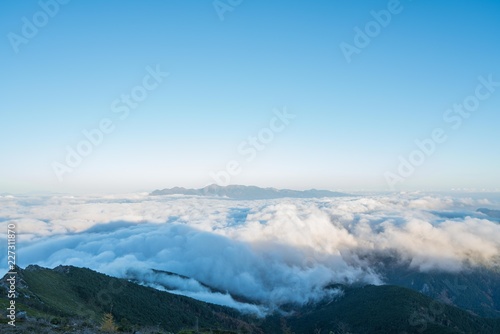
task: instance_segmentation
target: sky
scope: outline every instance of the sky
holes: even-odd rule
[[[420,0],[382,1],[191,1],[90,1],[64,0],[18,1],[9,0],[0,2],[0,88],[2,92],[0,144],[0,193],[54,192],[77,193],[145,191],[173,186],[200,187],[210,184],[245,184],[299,189],[318,188],[336,190],[500,190],[498,143],[500,139],[500,45],[497,33],[500,29],[500,2],[493,0],[440,2]]]

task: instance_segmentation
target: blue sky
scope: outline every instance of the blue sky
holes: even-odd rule
[[[228,161],[238,162],[229,183],[295,188],[316,188],[358,190],[400,190],[499,189],[500,87],[496,87],[483,101],[455,130],[454,122],[443,120],[446,110],[474,95],[481,78],[500,81],[500,45],[498,41],[500,2],[491,0],[442,2],[401,0],[389,23],[371,35],[369,45],[359,49],[348,62],[340,47],[344,42],[355,47],[356,27],[364,31],[374,19],[372,12],[388,11],[391,1],[250,1],[222,0],[215,3],[231,7],[221,19],[212,1],[70,1],[55,8],[54,1],[6,1],[0,3],[0,67],[2,92],[0,146],[0,192],[54,191],[59,192],[102,192],[141,191],[173,186],[199,187],[215,182],[210,173],[227,173]],[[151,69],[158,67],[169,74],[122,120],[113,110],[112,103],[142,84]],[[114,130],[103,137],[74,169],[67,164],[68,147],[75,150],[86,138],[81,131],[96,129],[104,118],[111,121]],[[407,176],[398,172],[401,162],[418,149],[414,141],[430,138],[435,128],[442,129],[447,140],[438,144]],[[295,116],[249,159],[237,147],[251,148],[247,137],[261,135],[283,108]],[[34,25],[38,32],[26,38],[26,22]],[[386,176],[390,174],[397,179],[391,188]],[[53,18],[45,14],[43,7],[52,9]]]

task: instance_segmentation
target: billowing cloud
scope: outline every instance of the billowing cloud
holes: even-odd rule
[[[417,270],[459,271],[469,266],[491,266],[500,264],[500,225],[475,211],[479,206],[499,207],[498,199],[444,196],[412,193],[407,194],[313,199],[283,199],[268,201],[246,201],[184,196],[160,196],[150,197],[145,194],[134,194],[126,196],[92,196],[0,197],[0,223],[5,230],[10,222],[16,224],[18,235],[18,263],[22,266],[33,264],[49,267],[72,265],[90,268],[110,275],[136,280],[146,285],[259,314],[288,303],[302,304],[319,300],[326,296],[335,297],[340,291],[324,288],[333,283],[359,283],[382,284],[383,278],[374,258],[388,256]],[[174,273],[182,276],[160,274],[152,269]],[[2,267],[8,262],[3,256]]]

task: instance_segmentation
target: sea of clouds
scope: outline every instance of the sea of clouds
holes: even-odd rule
[[[71,196],[61,195],[39,196],[0,196],[0,227],[6,231],[9,223],[16,223],[18,236],[17,261],[21,267],[33,264],[51,268],[62,265],[85,267],[114,276],[136,280],[150,286],[210,302],[260,314],[288,303],[303,304],[320,300],[328,295],[332,297],[341,292],[324,287],[334,283],[384,284],[384,278],[375,259],[389,257],[415,270],[425,271],[436,270],[454,272],[477,266],[498,266],[500,262],[500,223],[475,210],[480,207],[500,209],[500,197],[491,196],[445,195],[414,193],[311,199],[288,199],[244,201],[190,196],[152,196],[142,193],[111,196]],[[6,235],[2,233],[0,243],[0,270],[7,272]],[[187,277],[162,274],[151,269],[167,271]]]

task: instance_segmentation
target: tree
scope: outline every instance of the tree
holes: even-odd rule
[[[101,330],[106,332],[110,332],[112,333],[117,331],[117,326],[115,325],[113,315],[110,313],[109,313],[104,314],[104,315],[101,327]]]
[[[294,334],[291,330],[291,329],[287,324],[286,320],[283,317],[281,320],[281,324],[282,332],[285,334]]]

